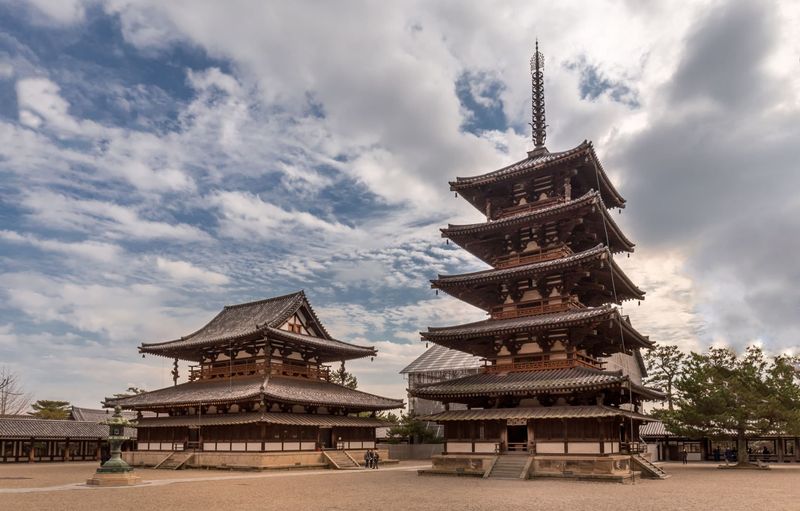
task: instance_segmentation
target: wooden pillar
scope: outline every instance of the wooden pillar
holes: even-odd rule
[[[102,445],[103,439],[99,438],[98,440],[97,447],[95,452],[95,456],[94,460],[97,461],[102,459]]]
[[[34,462],[35,456],[35,452],[34,454],[35,449],[34,444],[34,439],[31,439],[29,453],[28,458],[28,462],[30,463]]]
[[[567,428],[567,424],[565,419],[561,419],[562,423],[563,434],[564,446],[564,454],[568,454],[569,450],[568,449],[568,439]]]
[[[784,456],[784,445],[785,439],[782,437],[778,437],[775,443],[777,459],[777,463],[782,463]]]
[[[507,429],[508,427],[507,422],[504,422],[503,426],[501,430],[501,452],[503,452],[503,450],[507,450],[508,446],[508,434]]]
[[[68,437],[66,440],[64,453],[63,454],[63,461],[71,461],[70,458],[70,443]]]
[[[534,425],[533,419],[528,419],[527,424],[528,449],[529,454],[534,454],[536,449],[535,450]]]

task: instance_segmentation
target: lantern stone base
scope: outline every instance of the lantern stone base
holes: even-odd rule
[[[89,486],[107,487],[122,486],[130,486],[142,484],[142,478],[132,472],[123,472],[121,473],[97,473],[91,478],[87,480],[86,484]]]

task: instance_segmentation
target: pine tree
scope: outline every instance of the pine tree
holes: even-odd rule
[[[736,435],[739,465],[748,464],[746,438],[770,433],[795,434],[800,430],[800,380],[797,369],[798,358],[780,356],[769,358],[758,347],[748,347],[743,355],[738,356],[732,350],[724,348],[711,348],[705,354],[691,353],[682,374],[675,383],[678,394],[675,404],[675,410],[664,415],[664,421],[668,429],[674,433],[694,437],[707,436],[713,438],[729,437],[732,433]]]
[[[656,344],[652,350],[649,350],[643,355],[647,366],[648,375],[645,380],[646,385],[661,389],[667,395],[667,409],[673,412],[676,395],[675,383],[683,368],[688,356],[676,346],[672,345],[662,345]]]
[[[67,419],[69,416],[69,411],[70,403],[66,401],[48,400],[38,400],[30,406],[34,410],[28,414],[43,419]]]

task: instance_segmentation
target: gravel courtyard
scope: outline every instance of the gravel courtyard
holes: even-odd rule
[[[137,470],[149,484],[133,488],[88,488],[77,486],[94,472],[95,463],[0,465],[0,510],[93,510],[106,509],[143,511],[150,509],[168,510],[243,509],[324,509],[341,510],[370,509],[481,510],[497,509],[590,510],[704,510],[708,509],[743,510],[800,510],[800,466],[776,466],[771,471],[724,471],[707,464],[666,464],[665,469],[673,476],[665,481],[638,480],[632,485],[554,480],[513,481],[416,475],[416,469],[426,465],[411,461],[373,471],[344,472],[328,470],[249,473],[199,470],[171,471]]]

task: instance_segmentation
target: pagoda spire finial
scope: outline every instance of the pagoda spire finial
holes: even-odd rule
[[[532,120],[530,124],[532,131],[532,139],[534,143],[534,149],[531,153],[539,154],[547,151],[545,147],[546,132],[545,113],[543,69],[544,69],[544,55],[538,49],[538,37],[536,40],[535,52],[530,61],[532,81]]]

